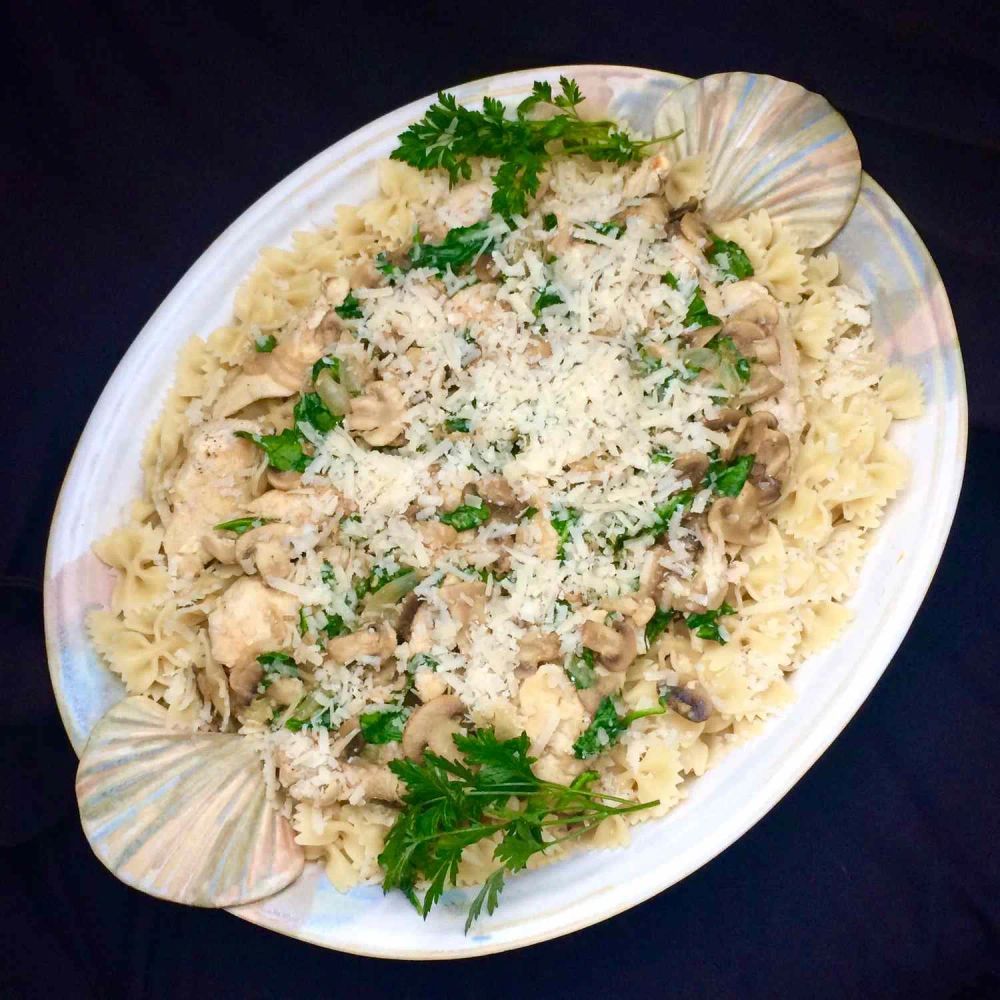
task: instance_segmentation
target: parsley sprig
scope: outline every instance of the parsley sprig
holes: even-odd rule
[[[591,789],[599,774],[586,770],[568,786],[539,779],[533,772],[527,734],[508,740],[499,740],[491,728],[468,735],[454,734],[453,739],[464,760],[456,762],[427,751],[422,761],[394,760],[388,765],[406,786],[402,810],[388,834],[379,861],[383,869],[383,890],[400,889],[425,918],[448,886],[457,884],[460,861],[466,848],[485,839],[500,837],[492,856],[499,863],[469,907],[466,932],[485,909],[488,914],[496,910],[506,875],[524,869],[532,857],[553,845],[585,834],[609,817],[650,808],[657,802],[637,803]],[[426,881],[422,899],[416,887]]]
[[[678,133],[643,141],[634,140],[611,121],[583,121],[578,109],[584,98],[576,81],[562,76],[559,81],[560,93],[554,93],[551,83],[535,81],[531,95],[518,105],[513,119],[507,117],[502,101],[486,96],[481,111],[462,107],[453,94],[441,92],[423,117],[400,135],[391,157],[423,170],[439,168],[447,170],[452,184],[471,177],[473,157],[490,157],[502,161],[494,177],[493,210],[507,220],[527,213],[528,199],[537,193],[540,179],[553,153],[550,144],[559,143],[563,153],[621,164],[641,160],[648,147],[676,137]],[[556,109],[558,113],[539,121],[527,116],[542,105]]]

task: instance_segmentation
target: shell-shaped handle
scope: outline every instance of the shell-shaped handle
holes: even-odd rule
[[[78,767],[76,789],[84,833],[98,858],[123,882],[144,892],[176,902],[205,907],[227,907],[264,898],[283,889],[300,875],[305,859],[288,822],[268,804],[260,760],[252,741],[235,735],[181,731],[169,727],[167,710],[147,698],[130,697],[115,705],[94,727]]]
[[[765,75],[735,72],[712,75],[694,81],[665,98],[656,115],[656,133],[665,134],[684,129],[671,148],[676,158],[700,155],[706,159],[708,191],[701,207],[709,221],[724,222],[764,208],[802,247],[814,248],[828,242],[845,223],[857,199],[862,173],[858,145],[845,120],[825,99],[796,84]]]

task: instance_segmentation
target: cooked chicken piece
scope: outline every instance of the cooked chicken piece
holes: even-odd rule
[[[297,619],[299,601],[291,595],[271,589],[258,579],[240,577],[231,584],[208,617],[208,630],[212,656],[227,669],[230,686],[237,704],[246,704],[253,697],[262,674],[262,669],[256,658],[260,653],[287,648]]]
[[[339,495],[335,489],[319,487],[290,490],[273,489],[264,493],[249,504],[248,509],[251,514],[265,518],[272,518],[287,524],[302,524],[319,521],[335,516],[338,512]]]
[[[215,404],[214,413],[216,417],[230,416],[259,399],[289,397],[301,389],[312,365],[323,356],[332,342],[330,325],[325,321],[313,330],[305,323],[280,341],[271,352],[254,352],[233,375],[231,381],[224,387]]]
[[[288,578],[292,573],[294,553],[293,540],[301,530],[294,525],[281,523],[267,523],[246,532],[237,539],[235,547],[236,560],[245,573],[251,575],[258,572],[262,577]]]
[[[586,726],[584,712],[573,685],[561,668],[553,664],[543,664],[534,674],[521,683],[518,696],[518,705],[523,721],[524,730],[531,741],[531,755],[539,756],[546,752],[540,764],[539,776],[545,778],[547,769],[557,766],[561,768],[572,765],[572,742]]]
[[[640,628],[645,626],[655,613],[656,607],[653,599],[640,593],[613,599],[603,599],[599,605],[601,609],[619,613],[630,619],[633,624]]]
[[[227,520],[246,507],[253,497],[261,453],[250,441],[234,436],[237,430],[256,432],[260,429],[254,422],[239,420],[223,420],[207,423],[193,432],[187,444],[187,455],[167,493],[171,510],[164,536],[164,548],[171,571],[178,576],[193,576],[214,556],[204,549],[202,538],[214,530],[214,525]]]
[[[554,633],[545,633],[534,631],[525,635],[519,642],[519,661],[522,667],[538,667],[541,663],[552,662],[557,662],[562,659],[562,649],[559,637]]]
[[[670,173],[671,163],[668,157],[660,153],[643,160],[639,166],[625,182],[623,192],[624,197],[629,199],[642,197],[659,193],[665,180]]]
[[[370,626],[350,634],[329,640],[326,647],[328,658],[339,664],[351,663],[363,657],[378,657],[381,663],[393,654],[396,648],[396,632],[389,623],[383,622],[376,626]]]
[[[463,629],[473,622],[481,621],[485,615],[486,593],[486,583],[478,581],[465,581],[447,584],[440,587],[440,595],[447,605],[451,616]]]

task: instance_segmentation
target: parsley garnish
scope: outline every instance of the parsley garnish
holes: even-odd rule
[[[692,326],[701,328],[705,327],[721,325],[721,319],[709,313],[700,290],[696,290],[683,321],[683,326],[687,328]]]
[[[264,670],[264,676],[261,682],[261,688],[265,690],[276,678],[285,676],[295,678],[299,677],[298,666],[291,656],[282,652],[273,651],[261,654],[256,658]]]
[[[490,508],[483,502],[480,506],[467,505],[463,504],[451,511],[440,515],[439,520],[443,523],[449,525],[460,532],[474,529],[489,521],[491,513]]]
[[[616,239],[620,239],[627,228],[624,223],[614,221],[600,222],[591,221],[585,224],[600,234],[612,236]]]
[[[453,228],[447,234],[442,242],[435,244],[415,242],[409,252],[409,259],[413,267],[425,267],[434,269],[438,274],[443,276],[449,271],[456,273],[479,256],[492,248],[495,242],[495,235],[491,228],[491,220],[484,220],[469,226]]]
[[[550,519],[550,523],[560,539],[557,550],[557,557],[561,563],[565,558],[565,549],[570,537],[570,529],[572,524],[579,520],[580,515],[578,511],[573,508],[567,508],[560,513],[554,514]]]
[[[277,344],[275,336],[271,334],[259,335],[254,340],[255,351],[259,353],[269,353],[273,351]]]
[[[539,291],[533,306],[533,312],[535,316],[539,316],[542,310],[550,306],[563,303],[561,296],[553,289],[551,285],[547,284]]]
[[[333,379],[339,383],[341,372],[341,364],[339,358],[328,356],[324,356],[315,362],[311,370],[311,379],[314,383],[322,371],[329,370]]]
[[[234,432],[236,436],[252,441],[266,453],[270,466],[279,471],[289,471],[304,472],[314,458],[303,450],[300,432],[295,428],[287,428],[278,434],[264,435],[243,431]]]
[[[317,431],[324,434],[343,423],[343,416],[333,414],[318,393],[304,393],[294,407],[293,414],[296,425],[307,424],[313,427]]]
[[[656,611],[647,623],[645,627],[645,640],[647,649],[651,649],[657,640],[663,633],[676,616],[676,612],[670,609],[664,610],[657,607]]]
[[[724,273],[736,280],[740,280],[754,275],[754,269],[748,257],[742,248],[735,242],[724,240],[711,232],[709,235],[712,241],[712,246],[705,254],[706,258]]]
[[[363,314],[359,300],[355,296],[353,291],[349,291],[347,295],[339,306],[334,307],[335,313],[343,319],[348,320],[359,319],[363,319]]]
[[[723,496],[734,497],[740,493],[752,468],[754,461],[754,455],[742,455],[728,462],[718,459],[711,462],[706,475],[705,484]]]
[[[595,757],[616,745],[622,735],[635,720],[648,716],[664,714],[666,710],[665,706],[659,705],[649,709],[631,711],[622,716],[619,715],[613,699],[609,696],[602,700],[589,726],[573,744],[574,754],[579,759],[590,759]]]
[[[719,618],[735,614],[735,610],[725,602],[717,609],[688,615],[685,619],[685,623],[699,638],[715,641],[723,645],[727,642],[720,629]]]
[[[573,682],[575,688],[580,690],[592,687],[596,680],[596,673],[594,664],[595,658],[594,651],[586,647],[582,647],[580,654],[572,656],[568,662],[565,669],[567,674]]]
[[[398,742],[402,739],[403,732],[410,710],[402,706],[394,706],[379,710],[360,714],[359,722],[362,735],[367,743],[377,745]]]
[[[265,524],[274,522],[275,518],[251,517],[244,517],[242,518],[237,518],[214,525],[214,530],[222,530],[232,532],[240,536],[251,530],[258,528]]]
[[[389,156],[423,170],[439,168],[447,170],[452,185],[472,175],[471,160],[476,157],[499,158],[502,162],[494,177],[493,210],[505,219],[527,214],[528,199],[537,193],[541,173],[545,170],[558,142],[564,153],[622,164],[640,160],[648,147],[680,134],[635,142],[612,121],[583,121],[577,109],[584,99],[575,81],[562,77],[559,82],[562,93],[554,94],[550,83],[535,82],[532,94],[518,105],[515,119],[506,118],[504,105],[495,98],[485,97],[481,112],[463,107],[452,94],[441,92],[423,117],[399,136],[399,144]],[[549,105],[562,112],[541,120],[528,120],[528,114],[538,105]]]
[[[489,728],[466,736],[455,734],[452,738],[465,760],[455,762],[426,750],[422,762],[394,759],[388,766],[406,786],[402,809],[388,835],[378,861],[383,868],[383,890],[400,889],[424,918],[448,886],[456,884],[460,864],[465,848],[498,834],[501,838],[492,855],[499,864],[470,906],[466,931],[483,910],[494,912],[507,874],[523,870],[532,856],[545,851],[551,845],[586,833],[608,817],[649,808],[657,803],[637,803],[590,789],[599,776],[591,770],[579,775],[570,786],[541,780],[533,773],[527,734],[501,742]],[[422,881],[429,883],[421,899],[415,886]],[[556,837],[543,836],[550,829]]]

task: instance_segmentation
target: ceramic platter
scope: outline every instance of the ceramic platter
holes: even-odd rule
[[[863,174],[856,205],[829,247],[840,255],[844,280],[872,296],[873,329],[893,361],[915,369],[925,386],[926,412],[920,419],[893,426],[893,441],[914,460],[911,485],[892,506],[864,566],[853,622],[833,648],[809,660],[793,677],[798,701],[759,736],[693,784],[688,799],[667,817],[637,826],[628,849],[589,852],[510,880],[498,912],[462,934],[469,890],[452,890],[424,923],[398,892],[385,897],[377,885],[339,894],[315,864],[279,893],[231,909],[237,916],[293,937],[343,951],[399,959],[443,959],[496,952],[540,942],[608,918],[671,886],[724,850],[775,805],[843,729],[885,669],[914,617],[938,563],[957,503],[965,457],[967,414],[961,358],[947,296],[933,262],[907,219],[874,180]],[[45,620],[52,682],[68,735],[79,754],[101,717],[124,696],[123,688],[101,664],[86,635],[85,614],[109,601],[113,578],[90,551],[91,544],[118,524],[140,489],[139,459],[142,443],[168,389],[179,347],[193,334],[204,335],[228,320],[234,292],[264,246],[288,244],[292,231],[331,221],[336,204],[362,202],[377,193],[373,161],[388,154],[398,133],[425,112],[429,96],[370,124],[327,149],[285,179],[234,222],[189,270],[142,330],[118,366],[90,417],[63,485],[51,532],[46,575]],[[774,110],[758,100],[769,79],[741,73],[738,87],[701,82],[686,94],[717,102],[733,117],[706,116],[686,98],[663,104],[689,80],[653,70],[607,66],[554,67],[493,77],[453,88],[461,103],[479,103],[485,94],[516,103],[538,78],[555,82],[562,73],[577,78],[589,103],[643,132],[680,120],[687,130],[684,142],[711,144],[756,194],[745,207],[779,206],[789,187],[777,191],[753,154],[755,132]],[[824,165],[824,190],[854,195],[859,175],[844,168],[853,154],[838,117],[798,88],[788,92],[787,116],[795,115],[792,145],[781,153],[786,171],[816,155]],[[126,707],[101,725],[102,752],[112,755],[118,725],[152,725],[154,715]],[[283,834],[268,827],[266,815],[234,798],[231,809],[280,844]],[[119,876],[147,892],[154,872],[133,856]],[[829,237],[821,219],[802,211],[800,234],[815,244]],[[102,778],[99,765],[80,777],[99,799]],[[155,776],[150,775],[150,824],[157,824]],[[186,901],[203,902],[197,885],[188,884]],[[176,878],[166,857],[157,859],[165,878]],[[287,881],[287,870],[272,873],[276,883]],[[99,801],[88,821],[100,820]]]

